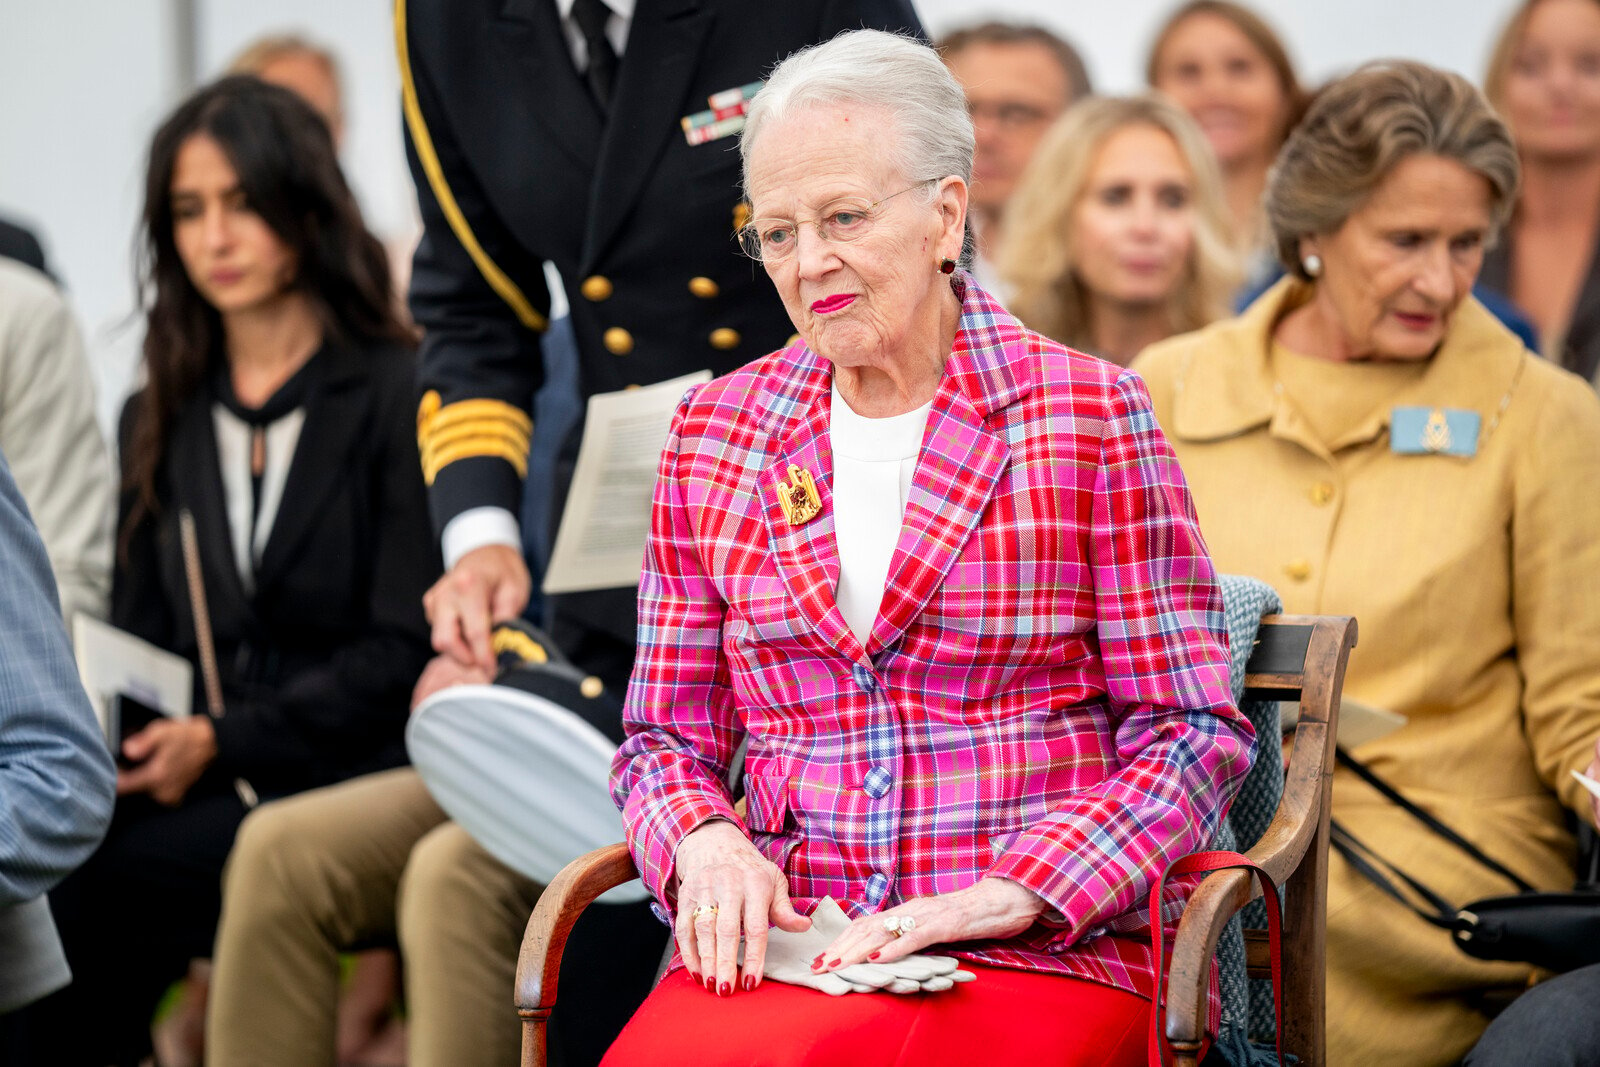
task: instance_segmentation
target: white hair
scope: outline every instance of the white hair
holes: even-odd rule
[[[975,137],[963,90],[932,48],[909,36],[874,30],[845,31],[831,40],[794,53],[778,65],[752,101],[740,139],[740,151],[748,189],[750,152],[763,129],[797,111],[820,104],[853,103],[884,109],[892,116],[894,135],[886,146],[903,178],[912,181],[958,176],[970,183]]]

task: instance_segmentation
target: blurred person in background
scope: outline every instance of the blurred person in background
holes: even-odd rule
[[[77,323],[60,289],[46,275],[12,260],[0,260],[0,445],[51,559],[62,613],[70,636],[73,618],[81,612],[100,619],[106,616],[111,583],[113,506],[114,496],[111,458],[96,418],[94,379]]]
[[[1193,0],[1176,9],[1158,33],[1147,58],[1147,84],[1169,96],[1194,117],[1215,152],[1222,174],[1234,248],[1245,261],[1247,288],[1271,277],[1277,270],[1260,204],[1270,169],[1283,143],[1305,109],[1306,100],[1283,40],[1263,18],[1245,6],[1225,0]]]
[[[224,73],[250,75],[296,93],[324,120],[332,136],[336,151],[342,150],[345,133],[342,74],[335,53],[294,32],[262,36],[247,44],[228,64]],[[340,1005],[340,1058],[360,1060],[374,1067],[380,1062],[403,1061],[404,1029],[391,1010],[399,987],[398,958],[391,949],[373,949],[359,954]],[[161,1067],[197,1067],[204,1060],[204,1022],[209,988],[210,960],[192,962],[182,994],[158,1026],[154,1039]],[[417,235],[411,233],[397,243],[385,241],[396,294],[404,294],[407,263]]]
[[[1600,383],[1600,182],[1600,4],[1594,0],[1530,0],[1519,7],[1496,43],[1485,84],[1486,93],[1512,130],[1522,167],[1523,182],[1519,199],[1499,243],[1485,257],[1481,278],[1483,285],[1505,295],[1533,319],[1545,356],[1593,383]]]
[[[1093,89],[1082,58],[1068,42],[1041,26],[990,21],[946,34],[934,46],[965,92],[977,139],[968,219],[975,243],[972,262],[973,274],[986,289],[1001,291],[992,261],[999,239],[1000,219],[1026,168],[1051,124],[1072,104],[1089,96]]]
[[[338,60],[332,52],[296,34],[275,34],[256,39],[239,52],[228,65],[225,73],[254,75],[264,81],[293,91],[308,103],[327,124],[337,150],[342,148],[344,136],[344,113],[342,79]]]
[[[220,907],[221,873],[241,821],[255,803],[405,761],[402,736],[411,688],[429,654],[420,597],[438,566],[415,456],[411,333],[395,316],[383,249],[366,229],[338,166],[327,125],[297,95],[253,78],[231,76],[196,93],[174,111],[153,138],[145,184],[142,288],[148,307],[143,388],[127,403],[121,422],[122,497],[111,618],[118,626],[189,661],[194,669],[196,715],[179,720],[156,716],[119,741],[118,811],[96,855],[50,895],[75,980],[31,1009],[36,1063],[97,1067],[137,1063],[150,1049],[149,1023],[158,999],[193,957],[209,956]],[[208,666],[206,638],[215,645],[215,674]],[[192,516],[194,555],[183,531]],[[203,590],[207,620],[193,607]]]
[[[1478,92],[1461,76],[1398,60],[1366,67],[1326,88],[1284,148],[1267,193],[1267,212],[1286,277],[1237,318],[1159,344],[1135,360],[1193,491],[1202,529],[1219,568],[1274,583],[1288,613],[1356,615],[1364,631],[1345,678],[1346,697],[1405,717],[1403,726],[1351,749],[1383,780],[1537,889],[1564,890],[1574,884],[1574,819],[1595,823],[1600,806],[1568,772],[1600,773],[1600,602],[1593,594],[1600,567],[1600,400],[1576,377],[1535,356],[1470,294],[1485,248],[1512,208],[1519,168],[1509,132]],[[1475,959],[1334,851],[1328,879],[1327,982],[1329,1064],[1453,1065],[1471,1048],[1497,1004],[1527,988],[1531,966]],[[1349,836],[1458,907],[1514,888],[1341,766],[1333,780],[1332,816]]]
[[[1237,275],[1217,165],[1194,121],[1164,98],[1095,98],[1074,106],[1047,135],[1025,173],[1007,213],[996,263],[1012,310],[1028,327],[1069,346],[1125,366],[1146,346],[1174,334],[1197,329],[1227,315]]]
[[[53,278],[53,274],[48,267],[42,243],[30,229],[16,222],[0,218],[0,257],[17,261]]]

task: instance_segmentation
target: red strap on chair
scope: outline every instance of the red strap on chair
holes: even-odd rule
[[[1281,931],[1281,911],[1277,890],[1270,877],[1261,867],[1242,854],[1230,851],[1207,851],[1182,857],[1172,863],[1156,881],[1150,893],[1150,923],[1154,964],[1154,991],[1148,1047],[1148,1067],[1163,1067],[1169,1058],[1163,1031],[1165,996],[1165,949],[1161,916],[1162,891],[1167,878],[1234,868],[1248,869],[1257,877],[1266,900],[1279,1065],[1283,1064],[1283,1029]]]

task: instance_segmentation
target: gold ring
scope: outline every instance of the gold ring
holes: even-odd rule
[[[714,916],[718,913],[719,909],[718,905],[714,903],[703,903],[696,907],[691,913],[691,918],[695,921]]]
[[[883,918],[883,928],[894,937],[899,938],[916,927],[916,919],[912,916],[898,916],[890,915]]]

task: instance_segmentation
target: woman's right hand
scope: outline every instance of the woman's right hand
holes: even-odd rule
[[[679,950],[692,975],[712,992],[726,997],[740,981],[737,956],[742,932],[745,945],[742,989],[753,990],[761,980],[769,925],[796,933],[810,929],[811,920],[796,913],[789,899],[787,879],[778,867],[765,858],[737,825],[722,818],[703,824],[681,839],[674,858],[678,876],[677,915],[674,931]]]

